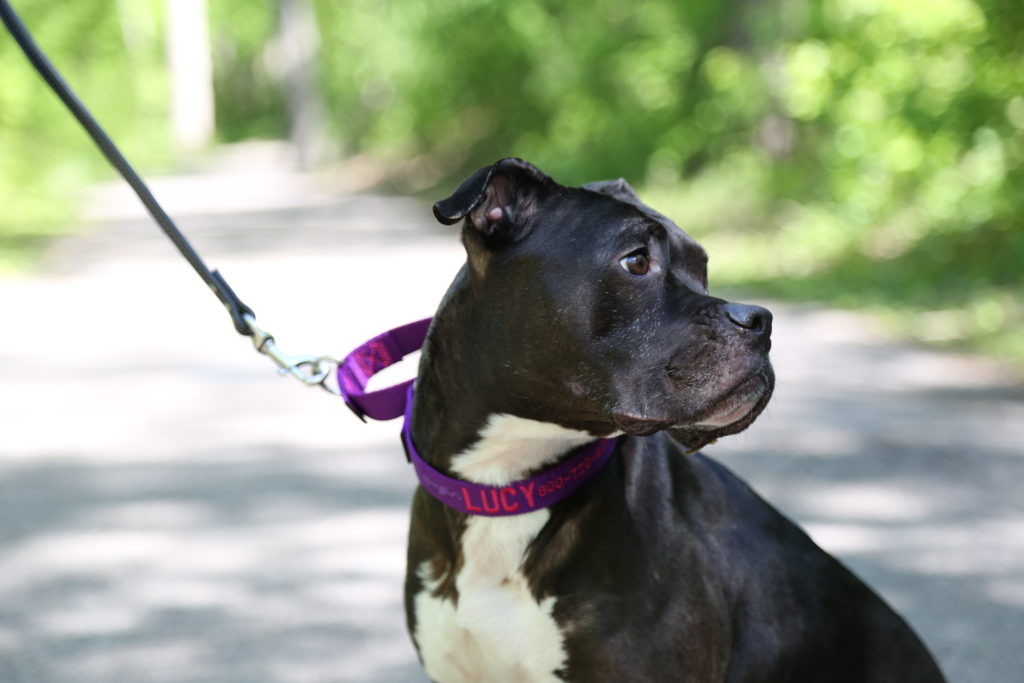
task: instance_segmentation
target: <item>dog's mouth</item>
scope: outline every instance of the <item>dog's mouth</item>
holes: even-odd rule
[[[674,437],[691,447],[698,448],[720,437],[741,431],[752,423],[768,403],[773,389],[773,374],[769,365],[765,364],[744,378],[717,401],[694,416],[687,416],[684,422],[671,419],[643,417],[621,413],[612,414],[612,420],[618,429],[625,433],[636,436],[646,436],[668,428]]]
[[[721,437],[741,432],[753,423],[764,409],[771,397],[774,383],[774,377],[770,367],[766,365],[751,374],[725,396],[702,413],[695,419],[669,427],[669,431],[674,438],[689,448],[695,450],[711,443]]]
[[[680,428],[690,428],[708,430],[716,430],[728,427],[744,419],[753,412],[768,391],[768,384],[765,377],[758,371],[742,382],[724,398],[712,406],[694,421],[690,421],[685,425],[674,425]]]

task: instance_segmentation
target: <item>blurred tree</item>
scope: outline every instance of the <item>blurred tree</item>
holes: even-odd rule
[[[424,192],[504,155],[528,157],[566,183],[622,175],[643,188],[646,197],[710,244],[717,280],[844,304],[885,306],[920,338],[955,343],[964,340],[1024,358],[1024,224],[1024,6],[1004,0],[691,0],[559,0],[346,0],[209,0],[218,139],[293,136],[309,153],[326,146],[315,133],[318,117],[344,153],[373,155],[391,167],[393,190]],[[46,1],[27,5],[26,17],[89,102],[99,106],[118,139],[136,145],[135,132],[166,120],[159,92],[166,79],[154,65],[162,21],[151,0],[84,0],[69,6]],[[11,46],[0,41],[6,87],[0,91],[0,199],[16,201],[18,221],[0,224],[6,235],[53,218],[39,188],[61,188],[60,173],[79,166],[80,148],[68,149],[67,122],[22,65],[10,70]],[[39,147],[74,162],[65,166],[28,151]],[[311,92],[319,91],[327,114],[321,118]],[[48,167],[41,184],[24,180]]]
[[[621,174],[644,188],[649,198],[715,247],[718,280],[752,284],[780,293],[853,305],[882,305],[899,311],[908,331],[924,339],[954,342],[965,339],[1024,357],[1022,290],[1024,255],[1024,7],[1001,0],[870,0],[638,2],[526,0],[497,4],[482,0],[330,3],[318,3],[325,40],[325,88],[339,134],[352,151],[368,151],[393,159],[413,159],[395,179],[399,191],[419,190],[505,155],[524,155],[568,183]]]
[[[309,169],[330,158],[330,142],[325,126],[325,111],[319,87],[317,65],[319,37],[315,16],[310,0],[278,0],[280,23],[279,33],[281,73],[286,85],[289,120],[289,137],[296,151],[298,168]]]
[[[279,76],[275,71],[273,44],[278,30],[277,7],[275,0],[212,0],[209,5],[211,32],[214,56],[214,84],[218,139],[224,142],[233,142],[249,138],[287,138],[288,133],[286,100]]]
[[[170,152],[166,65],[162,41],[162,3],[157,0],[82,0],[74,3],[26,2],[13,3],[38,42],[97,117],[113,133],[129,157],[147,166],[167,161]],[[83,184],[101,172],[111,173],[93,145],[29,65],[12,39],[0,34],[0,207],[0,267],[32,252],[40,240],[67,227],[76,205],[73,199]]]
[[[179,150],[193,152],[208,146],[214,137],[214,115],[212,69],[206,0],[167,0],[167,47],[169,72],[171,84],[171,115],[174,140]]]

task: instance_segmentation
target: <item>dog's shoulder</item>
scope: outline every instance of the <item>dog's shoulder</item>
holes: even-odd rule
[[[733,647],[742,653],[733,662],[758,663],[764,653],[773,652],[780,678],[805,681],[813,672],[834,671],[834,680],[941,681],[942,677],[922,642],[909,626],[884,600],[837,559],[825,551],[797,524],[758,495],[740,476],[718,461],[701,453],[685,454],[677,447],[669,447],[669,467],[673,473],[674,497],[682,514],[692,521],[694,534],[700,538],[732,613]]]

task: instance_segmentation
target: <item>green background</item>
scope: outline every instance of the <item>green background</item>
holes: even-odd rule
[[[635,185],[645,199],[705,243],[712,255],[711,284],[745,287],[754,292],[873,309],[906,335],[936,344],[966,346],[1024,361],[1024,6],[1017,0],[713,0],[667,1],[315,0],[320,39],[317,78],[327,113],[327,132],[343,156],[363,154],[391,169],[380,190],[435,198],[468,171],[505,156],[524,156],[565,184],[621,176]],[[150,173],[189,163],[171,147],[164,36],[165,6],[160,0],[31,0],[14,3],[37,39],[133,162]],[[41,242],[73,225],[74,198],[87,183],[110,174],[101,158],[18,53],[13,41],[2,35],[0,45],[0,244],[5,264],[29,265]],[[284,83],[273,67],[279,7],[268,0],[209,0],[219,142],[284,137],[289,129]]]

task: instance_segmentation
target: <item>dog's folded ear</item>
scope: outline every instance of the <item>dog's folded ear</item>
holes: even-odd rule
[[[460,184],[451,196],[437,202],[433,206],[433,212],[439,222],[450,225],[468,217],[468,223],[485,237],[518,237],[536,210],[540,192],[553,182],[548,176],[527,162],[517,158],[505,158],[488,167],[481,168]]]
[[[584,189],[603,194],[608,195],[614,198],[634,204],[639,204],[640,200],[635,191],[624,178],[620,178],[615,180],[593,181],[580,186]]]

